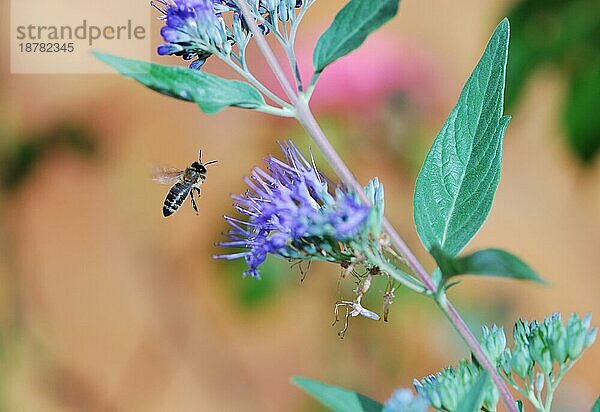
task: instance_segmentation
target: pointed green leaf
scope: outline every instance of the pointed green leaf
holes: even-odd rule
[[[206,113],[211,114],[216,113],[226,107],[231,106],[246,108],[255,108],[265,105],[264,97],[254,88],[242,81],[228,80],[200,71],[181,67],[161,65],[94,52],[95,56],[124,75],[133,78],[144,85],[165,95],[188,101],[195,102]]]
[[[503,115],[503,100],[509,37],[509,22],[505,19],[497,27],[480,60],[463,89],[458,101],[435,140],[427,156],[417,179],[414,197],[414,217],[419,237],[428,251],[435,245],[439,245],[447,255],[456,256],[479,230],[489,213],[500,176],[503,137],[510,118]]]
[[[488,381],[487,373],[481,372],[474,385],[470,389],[467,393],[459,402],[454,412],[476,412],[480,411],[484,399],[487,381]]]
[[[366,37],[396,15],[399,5],[399,0],[350,0],[346,6],[337,14],[332,24],[319,39],[315,48],[313,56],[313,63],[316,73],[319,73],[329,64],[356,49],[365,41]]]
[[[591,410],[591,412],[600,412],[600,396],[599,396],[593,406]]]
[[[381,412],[384,406],[378,402],[358,393],[341,388],[320,383],[320,382],[300,377],[293,377],[292,382],[299,387],[318,400],[324,405],[334,411],[347,412]]]
[[[527,264],[517,257],[505,251],[498,249],[487,249],[478,251],[472,254],[456,258],[454,258],[446,254],[438,247],[434,246],[431,252],[438,264],[443,274],[444,283],[453,276],[462,275],[484,275],[534,281],[543,283],[543,281]]]

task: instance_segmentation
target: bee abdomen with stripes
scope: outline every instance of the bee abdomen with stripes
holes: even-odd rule
[[[176,212],[183,203],[189,194],[193,186],[180,182],[178,182],[170,189],[165,199],[163,206],[163,214],[166,218]]]

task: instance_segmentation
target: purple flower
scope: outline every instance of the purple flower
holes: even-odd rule
[[[166,43],[159,46],[157,50],[159,55],[174,55],[181,56],[186,60],[194,60],[190,67],[196,69],[200,68],[206,60],[215,51],[230,48],[227,32],[222,16],[214,9],[221,1],[205,0],[156,0],[151,2],[151,5],[162,13],[166,25],[161,28],[161,34]]]
[[[231,240],[219,244],[219,246],[241,248],[241,252],[217,256],[217,258],[231,259],[244,258],[250,268],[244,273],[260,278],[258,269],[269,254],[291,259],[316,259],[347,264],[355,258],[355,247],[371,228],[371,217],[379,215],[378,208],[362,204],[357,195],[339,187],[331,193],[327,181],[311,162],[306,159],[291,141],[281,145],[286,158],[285,162],[271,156],[265,160],[269,173],[259,168],[254,169],[250,178],[245,179],[249,189],[243,196],[234,196],[236,210],[246,216],[246,220],[224,217],[232,228],[226,236]]]
[[[151,0],[151,5],[161,13],[166,24],[161,30],[161,34],[166,43],[159,46],[157,50],[159,55],[173,55],[180,56],[185,60],[193,60],[189,68],[199,69],[212,54],[221,53],[226,56],[230,54],[233,46],[237,43],[239,47],[246,47],[250,30],[246,22],[241,15],[241,11],[234,0]],[[265,35],[269,32],[268,26],[273,23],[273,15],[277,15],[280,21],[288,21],[294,12],[294,8],[302,6],[302,0],[245,0],[249,5]],[[224,13],[233,13],[230,28],[225,24]],[[260,24],[263,19],[270,24]]]

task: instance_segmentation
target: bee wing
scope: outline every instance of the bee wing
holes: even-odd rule
[[[176,183],[184,171],[180,169],[168,167],[156,167],[152,173],[153,177],[153,181],[160,184],[169,185]]]

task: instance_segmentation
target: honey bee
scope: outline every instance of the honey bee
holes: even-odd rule
[[[184,202],[188,196],[190,196],[192,207],[198,215],[198,209],[194,195],[200,196],[201,192],[200,186],[206,180],[207,166],[218,162],[215,160],[205,163],[201,162],[201,149],[199,152],[198,161],[194,161],[190,166],[183,170],[172,168],[158,168],[154,174],[153,180],[159,184],[172,185],[167,195],[163,204],[163,213],[164,217],[168,217],[177,211]]]

